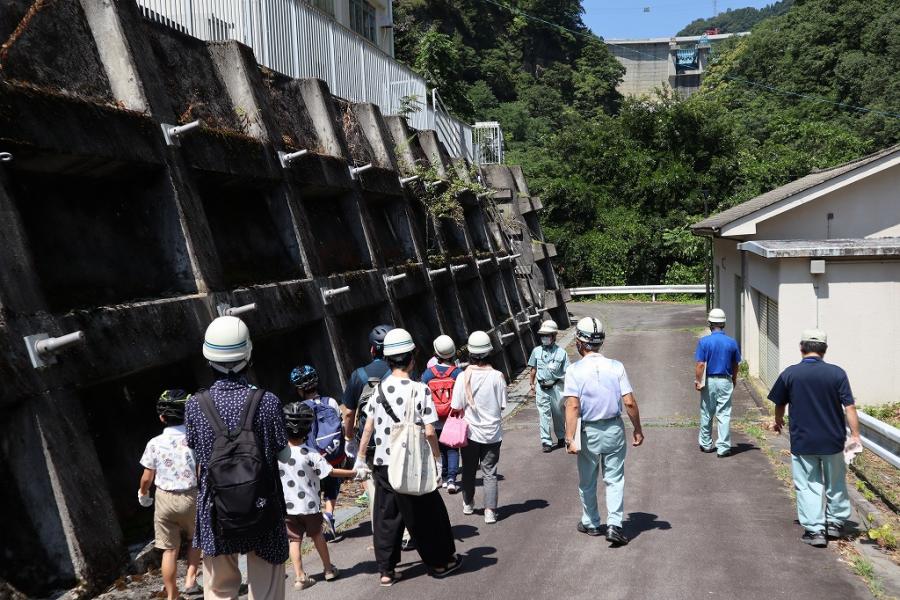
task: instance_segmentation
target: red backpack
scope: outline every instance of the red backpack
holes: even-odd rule
[[[452,391],[455,383],[455,379],[452,375],[456,368],[451,366],[446,369],[445,373],[441,374],[436,365],[429,368],[433,376],[427,384],[432,393],[432,397],[436,408],[438,418],[442,420],[446,419],[449,415],[451,411]]]

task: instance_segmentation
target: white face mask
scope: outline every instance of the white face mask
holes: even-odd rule
[[[552,344],[553,342],[553,336],[542,336],[540,337],[542,345],[548,346]]]

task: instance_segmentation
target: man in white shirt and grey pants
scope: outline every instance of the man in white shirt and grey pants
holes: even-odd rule
[[[576,347],[582,358],[566,371],[564,393],[566,408],[566,446],[568,454],[578,454],[579,491],[583,512],[577,531],[594,536],[600,536],[600,517],[597,504],[597,485],[598,473],[601,468],[606,489],[607,519],[608,524],[606,538],[614,547],[629,543],[622,529],[624,510],[624,463],[626,451],[625,429],[621,416],[623,405],[633,425],[633,446],[640,446],[644,440],[637,403],[623,365],[618,361],[604,357],[599,351],[605,339],[603,325],[595,318],[585,317],[576,324]],[[581,421],[580,439],[574,440],[579,417]]]

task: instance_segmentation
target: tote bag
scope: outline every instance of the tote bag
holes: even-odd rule
[[[462,415],[457,415],[451,414],[446,420],[439,439],[440,443],[450,448],[462,448],[466,446],[468,442],[468,425]]]
[[[391,459],[388,468],[388,480],[391,486],[397,493],[416,496],[426,495],[437,489],[438,476],[434,459],[425,437],[424,426],[416,422],[415,396],[417,386],[408,386],[414,389],[408,402],[404,418],[392,427],[389,445]]]

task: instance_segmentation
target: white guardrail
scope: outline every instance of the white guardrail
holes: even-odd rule
[[[702,284],[698,285],[654,285],[632,286],[599,286],[593,287],[571,288],[569,290],[572,296],[615,295],[646,294],[651,295],[652,301],[656,301],[656,294],[706,294],[706,286]]]
[[[136,0],[144,17],[205,41],[236,40],[252,48],[260,64],[294,78],[317,78],[325,81],[333,94],[351,101],[377,104],[385,115],[405,113],[410,124],[417,129],[436,129],[441,140],[454,158],[473,158],[472,127],[451,116],[442,103],[432,103],[425,79],[361,36],[301,0]]]
[[[860,435],[863,446],[896,468],[900,469],[900,430],[861,411],[857,412],[860,424]]]

